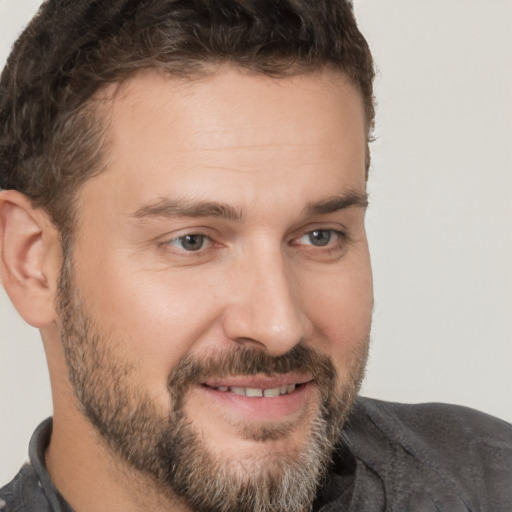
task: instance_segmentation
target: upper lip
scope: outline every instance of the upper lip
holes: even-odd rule
[[[312,375],[291,373],[272,376],[261,375],[249,376],[230,376],[219,378],[214,378],[204,381],[203,384],[212,387],[226,386],[227,387],[236,387],[260,389],[270,389],[282,386],[296,384],[303,384],[313,380]]]

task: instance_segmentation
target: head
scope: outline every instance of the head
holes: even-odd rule
[[[60,414],[92,423],[113,459],[146,476],[161,494],[197,510],[308,510],[360,384],[367,352],[372,300],[370,267],[364,230],[365,188],[369,160],[368,143],[373,123],[372,62],[347,2],[173,1],[76,2],[47,1],[16,44],[2,76],[0,88],[0,168],[3,284],[26,320],[41,328],[50,366],[57,422]],[[71,390],[76,401],[70,410],[58,388]]]

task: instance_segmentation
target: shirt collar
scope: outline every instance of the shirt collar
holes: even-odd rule
[[[45,452],[48,446],[51,436],[53,423],[52,418],[48,418],[38,426],[31,438],[29,445],[29,457],[31,465],[39,480],[39,485],[42,489],[51,507],[53,512],[73,512],[73,510],[59,492],[51,480],[45,465]]]

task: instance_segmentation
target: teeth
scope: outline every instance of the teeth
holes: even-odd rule
[[[275,397],[280,396],[280,387],[276,387],[276,388],[265,389],[263,392],[263,396],[268,397]]]
[[[225,386],[219,386],[213,389],[224,392],[229,391],[237,395],[243,396],[254,397],[276,397],[287,394],[292,393],[296,388],[296,384],[291,384],[272,388],[265,389],[255,388],[248,388],[232,386],[231,387]]]
[[[250,388],[246,388],[246,396],[253,397],[262,397],[263,395],[263,391],[262,389]]]

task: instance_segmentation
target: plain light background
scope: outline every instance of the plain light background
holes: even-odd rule
[[[367,221],[374,270],[375,310],[370,362],[363,391],[368,396],[400,402],[442,401],[466,405],[512,421],[512,76],[512,2],[508,0],[355,0],[355,9],[361,29],[370,42],[379,72],[375,89],[379,105],[369,189],[372,198]],[[0,485],[10,480],[26,458],[26,446],[33,430],[41,420],[51,414],[51,399],[44,355],[38,333],[20,319],[0,287]],[[5,62],[11,43],[38,7],[39,0],[0,0],[0,66]]]

